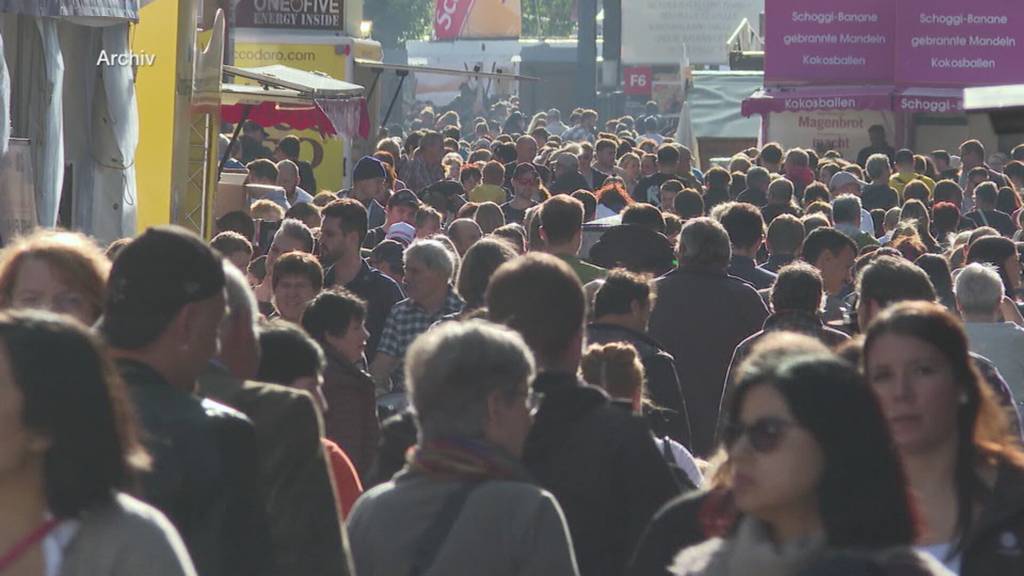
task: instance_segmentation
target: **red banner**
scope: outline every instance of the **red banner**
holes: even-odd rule
[[[473,8],[474,0],[436,0],[436,4],[434,24],[435,38],[439,40],[454,40],[460,37],[466,22]]]

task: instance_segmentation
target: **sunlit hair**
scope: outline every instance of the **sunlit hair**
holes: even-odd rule
[[[17,240],[0,252],[0,309],[11,307],[15,282],[22,265],[31,258],[46,262],[54,273],[70,288],[80,292],[86,299],[96,319],[101,315],[105,298],[106,283],[110,268],[110,262],[95,242],[89,238],[77,232],[42,230]]]

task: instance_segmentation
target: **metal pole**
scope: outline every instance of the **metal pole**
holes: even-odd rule
[[[579,23],[577,41],[577,80],[576,84],[577,96],[576,106],[593,109],[596,97],[597,58],[596,41],[597,32],[596,28],[597,8],[597,0],[579,0],[578,5]]]
[[[237,141],[238,139],[244,123],[248,119],[253,105],[245,105],[242,118],[236,125],[232,135],[231,141],[224,151],[218,165],[217,176],[218,183],[224,167],[225,163],[229,156],[231,149]]]
[[[381,123],[380,127],[384,128],[388,121],[398,98],[401,92],[405,80],[408,75],[408,70],[399,70],[395,72],[400,76],[400,81],[390,102],[384,118]]]

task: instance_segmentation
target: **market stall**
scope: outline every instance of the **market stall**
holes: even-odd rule
[[[766,14],[765,88],[743,102],[743,114],[762,116],[761,138],[793,145],[812,142],[819,152],[833,148],[849,159],[855,158],[858,149],[868,144],[867,128],[878,123],[886,128],[890,144],[918,148],[954,148],[967,137],[979,138],[996,149],[998,143],[993,132],[971,122],[963,112],[963,89],[968,86],[1024,82],[1024,66],[1020,65],[1018,46],[1024,46],[1024,29],[1017,24],[1024,19],[1024,3],[1005,0],[976,0],[965,14],[963,3],[946,0],[836,0],[825,6],[803,0],[776,0],[768,4]]]

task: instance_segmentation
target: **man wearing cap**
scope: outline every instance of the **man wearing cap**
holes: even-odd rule
[[[405,182],[408,188],[417,194],[429,186],[444,179],[444,170],[441,162],[445,153],[442,134],[430,130],[421,138],[419,147],[413,154],[413,158],[403,166],[400,175],[400,179]]]
[[[247,120],[243,123],[242,134],[240,139],[242,154],[242,162],[247,163],[257,159],[273,159],[273,155],[269,148],[263,145],[264,140],[269,136],[265,129],[253,120]]]
[[[829,184],[830,191],[834,199],[842,195],[852,195],[858,198],[859,205],[863,190],[867,183],[859,180],[854,174],[844,171],[840,171],[833,176]],[[860,231],[873,237],[874,233],[874,222],[869,212],[860,207],[861,218],[859,226]]]
[[[930,195],[934,191],[935,183],[932,179],[924,175],[915,172],[914,161],[914,155],[912,151],[908,149],[901,149],[895,153],[895,163],[896,173],[891,176],[890,181],[890,186],[898,192],[902,196],[903,190],[912,180],[920,180],[927,186]]]
[[[411,190],[404,189],[397,192],[390,197],[387,203],[386,221],[382,225],[369,230],[363,242],[363,248],[372,249],[386,238],[393,225],[400,222],[408,224],[414,228],[416,212],[420,204],[419,200]]]
[[[323,219],[319,246],[321,262],[325,269],[325,287],[342,286],[367,301],[366,327],[369,333],[365,353],[368,362],[373,360],[387,316],[393,305],[404,298],[402,290],[397,283],[371,266],[362,258],[360,249],[367,234],[367,213],[363,205],[353,199],[341,199],[326,206],[322,212]]]
[[[257,451],[252,423],[240,413],[215,402],[195,397],[197,379],[219,350],[218,332],[226,309],[224,269],[221,259],[195,235],[178,227],[156,227],[146,231],[122,250],[110,273],[104,313],[98,328],[112,351],[144,432],[145,446],[154,460],[151,471],[142,477],[141,496],[166,514],[181,534],[199,573],[206,575],[275,574],[269,529],[259,489]]]
[[[339,192],[338,196],[342,198],[352,198],[359,201],[368,211],[368,222],[371,227],[383,225],[385,218],[385,209],[375,200],[386,188],[386,171],[382,162],[377,158],[370,156],[365,156],[357,162],[353,171],[353,184],[351,189]]]

